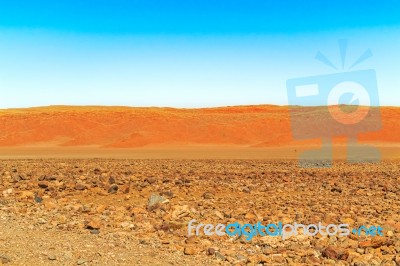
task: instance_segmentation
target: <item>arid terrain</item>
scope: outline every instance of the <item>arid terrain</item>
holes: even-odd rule
[[[0,262],[12,265],[351,265],[362,266],[377,265],[400,266],[400,133],[400,107],[381,107],[381,118],[371,117],[372,124],[381,120],[382,128],[375,132],[360,133],[359,142],[371,144],[381,149],[382,159],[378,164],[367,163],[353,164],[346,162],[347,150],[346,139],[341,136],[333,139],[333,153],[334,163],[332,168],[299,168],[297,159],[302,151],[321,147],[320,139],[298,140],[293,138],[288,107],[267,105],[196,109],[103,107],[77,107],[59,106],[0,110]],[[285,240],[271,236],[257,236],[248,242],[245,237],[213,236],[188,236],[188,222],[193,219],[200,223],[224,224],[235,223],[298,223],[309,224],[321,222],[325,225],[345,223],[354,228],[361,226],[382,226],[384,236],[370,236],[351,234],[347,236],[293,236]],[[324,121],[323,109],[296,107],[296,115],[317,130]],[[313,122],[305,119],[310,113],[317,119]]]
[[[282,147],[302,145],[319,144],[319,140],[300,140],[294,139],[292,132],[289,107],[285,106],[260,105],[256,106],[240,106],[213,108],[189,109],[159,108],[115,107],[93,106],[56,106],[20,109],[8,109],[0,110],[0,146],[7,147],[30,147],[37,148],[62,147],[121,148],[202,146],[265,147]],[[380,123],[382,127],[371,132],[361,129],[359,137],[361,141],[387,145],[400,142],[400,135],[395,133],[400,131],[400,107],[380,107],[381,117],[372,117],[369,121],[373,124]],[[292,107],[292,111],[296,116],[296,120],[307,126],[317,129],[321,127],[326,120],[327,115],[324,107]]]
[[[15,265],[232,265],[400,265],[400,160],[385,160],[378,164],[349,164],[338,160],[333,167],[316,169],[298,168],[296,160],[168,160],[52,159],[1,160],[0,261]],[[203,223],[226,224],[237,221],[241,223],[268,223],[281,221],[285,223],[347,223],[354,227],[362,225],[378,225],[383,227],[384,237],[370,237],[351,235],[346,237],[298,236],[283,240],[279,237],[258,236],[247,242],[244,237],[212,236],[198,236],[188,237],[188,222],[193,219]]]

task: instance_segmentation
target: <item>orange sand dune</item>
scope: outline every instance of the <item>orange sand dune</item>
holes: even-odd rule
[[[0,146],[53,146],[88,146],[118,148],[128,148],[149,146],[210,145],[268,147],[274,147],[297,144],[305,144],[318,143],[319,140],[298,141],[293,139],[290,124],[289,107],[283,106],[259,105],[261,106],[243,106],[195,109],[114,107],[94,106],[77,107],[73,106],[56,106],[20,109],[10,109],[0,110]],[[381,107],[382,123],[382,129],[376,132],[361,134],[361,140],[369,142],[385,143],[389,144],[400,143],[400,107]],[[297,107],[299,113],[314,112],[316,118],[320,115],[319,107]],[[317,128],[323,126],[323,121],[310,124]]]

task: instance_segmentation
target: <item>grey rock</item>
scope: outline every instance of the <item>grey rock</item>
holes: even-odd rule
[[[152,210],[156,209],[159,205],[161,203],[167,199],[165,197],[156,194],[152,194],[149,199],[147,208],[149,209],[147,210]]]
[[[1,254],[0,252],[0,260],[1,264],[6,264],[11,262],[11,261],[10,257],[4,254]]]
[[[217,259],[224,261],[226,260],[226,257],[219,252],[215,252],[215,255]]]
[[[80,259],[77,261],[77,265],[81,265],[86,264],[87,261],[84,259]]]

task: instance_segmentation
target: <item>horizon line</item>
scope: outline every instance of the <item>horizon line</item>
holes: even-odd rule
[[[208,109],[228,108],[237,107],[243,107],[241,108],[250,107],[264,107],[268,106],[273,107],[300,107],[309,108],[316,107],[339,106],[347,106],[368,107],[377,108],[381,107],[392,108],[400,108],[400,106],[390,105],[373,105],[369,106],[361,105],[351,105],[347,104],[329,105],[290,105],[268,104],[251,104],[229,105],[215,106],[193,107],[184,107],[162,106],[140,106],[118,105],[67,105],[57,104],[55,105],[29,106],[30,107],[20,107],[0,108],[1,111],[10,110],[32,109],[55,108],[67,108],[71,107],[82,108],[103,108],[101,107],[108,108],[126,108],[149,109],[171,109],[182,110],[189,109],[193,110]]]

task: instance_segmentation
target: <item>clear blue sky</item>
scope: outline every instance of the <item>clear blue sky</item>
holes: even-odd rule
[[[0,108],[35,106],[55,104],[199,107],[247,104],[287,104],[286,79],[333,73],[338,73],[315,59],[316,52],[321,51],[335,64],[341,65],[337,39],[349,39],[346,61],[346,68],[367,49],[371,49],[373,56],[352,70],[375,69],[377,73],[379,93],[382,105],[400,105],[400,1],[237,1],[233,0],[207,1],[182,0],[178,1],[121,1],[4,1],[0,0]]]

